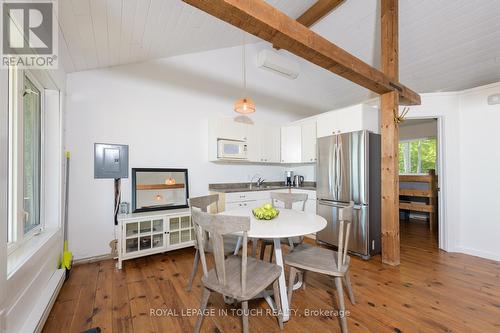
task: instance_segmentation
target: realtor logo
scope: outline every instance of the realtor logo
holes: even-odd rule
[[[57,24],[54,14],[57,9],[57,2],[51,1],[28,2],[12,1],[4,1],[2,4],[2,50],[1,67],[6,68],[10,66],[16,66],[20,68],[53,69],[57,68],[57,37],[58,35]]]

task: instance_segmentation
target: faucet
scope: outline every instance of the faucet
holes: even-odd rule
[[[266,179],[260,178],[262,177],[258,174],[256,174],[250,179],[249,189],[252,189],[253,185],[253,180],[258,176],[256,183],[257,187],[260,188],[265,180]]]

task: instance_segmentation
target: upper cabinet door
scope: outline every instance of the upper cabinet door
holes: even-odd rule
[[[363,129],[362,116],[362,105],[357,105],[355,106],[346,108],[336,111],[338,119],[338,129],[340,133],[344,133],[356,131]]]
[[[299,126],[286,126],[281,128],[281,163],[301,163],[301,140],[302,142],[301,127]]]
[[[379,134],[379,118],[377,109],[369,106],[360,104],[320,115],[317,118],[317,138],[336,134],[364,130],[368,130]]]
[[[247,140],[248,154],[247,154],[249,162],[263,162],[261,146],[262,139],[261,139],[263,131],[261,127],[254,124],[248,126],[248,135]]]
[[[306,121],[301,124],[301,133],[302,137],[301,154],[302,155],[301,159],[303,163],[310,163],[316,161],[316,142],[317,138],[316,133],[316,119]]]
[[[260,149],[262,161],[260,162],[275,163],[280,163],[280,147],[281,149],[280,126],[275,126],[265,125],[261,127],[260,144]]]
[[[219,125],[218,132],[218,138],[234,140],[246,141],[248,137],[248,125],[240,122],[235,122],[233,118],[222,118]]]
[[[332,112],[324,114],[317,116],[317,137],[323,137],[332,135],[338,133],[339,129],[339,121],[338,117],[337,112]]]

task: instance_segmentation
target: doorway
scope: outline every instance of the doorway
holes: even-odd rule
[[[408,119],[400,125],[399,158],[400,188],[400,233],[402,246],[409,246],[432,250],[439,248],[439,233],[441,221],[439,217],[439,175],[441,159],[439,145],[439,118],[422,118],[420,119]]]

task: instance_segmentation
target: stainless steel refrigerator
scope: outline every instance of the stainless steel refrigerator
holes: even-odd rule
[[[337,247],[338,239],[338,209],[346,206],[351,200],[355,203],[348,247],[349,251],[367,260],[371,255],[380,253],[381,243],[380,225],[381,221],[381,176],[380,163],[381,159],[380,142],[380,135],[365,131],[358,131],[319,138],[317,142],[317,168],[316,172],[317,182],[317,213],[325,218],[328,223],[326,228],[317,233],[317,241]]]

